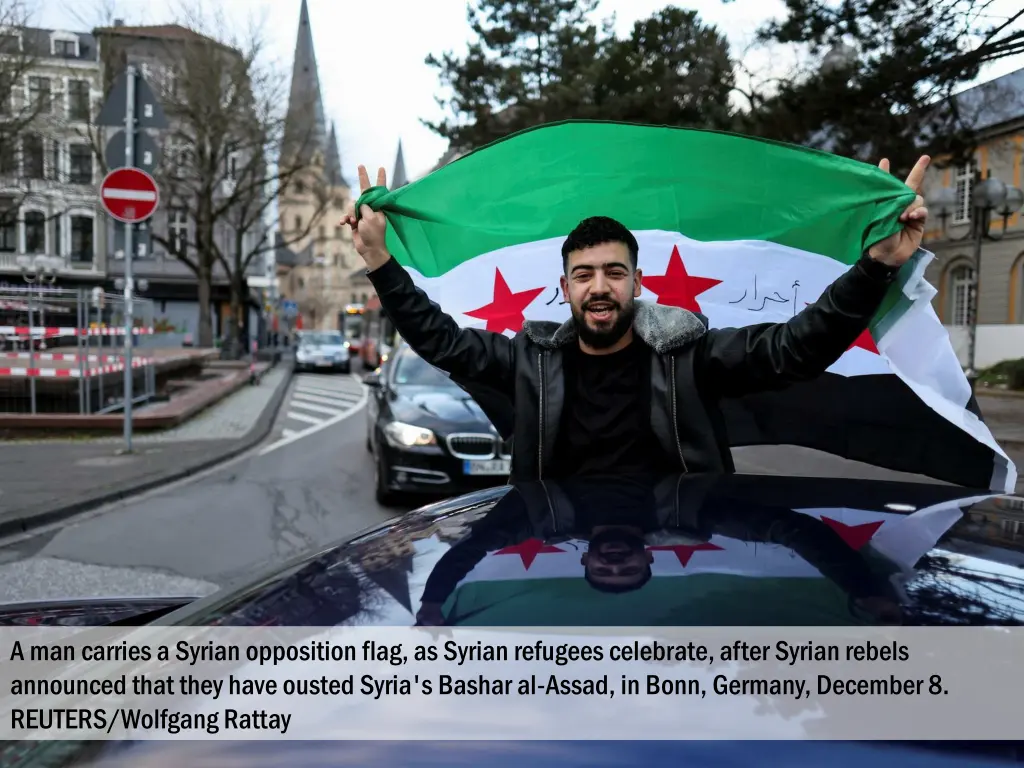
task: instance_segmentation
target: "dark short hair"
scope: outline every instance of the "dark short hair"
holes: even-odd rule
[[[631,265],[635,271],[638,264],[638,244],[636,239],[627,227],[616,220],[605,216],[595,216],[584,219],[571,231],[562,246],[563,271],[567,270],[569,254],[575,251],[584,249],[607,243],[621,243],[627,246],[630,255]]]

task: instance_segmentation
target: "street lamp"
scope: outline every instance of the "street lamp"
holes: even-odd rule
[[[982,246],[985,240],[998,241],[1005,237],[1009,218],[1024,207],[1024,191],[992,177],[989,169],[984,179],[976,171],[970,202],[972,213],[969,223],[970,229],[963,237],[953,237],[948,234],[947,228],[948,220],[957,205],[957,193],[952,187],[943,187],[928,197],[927,206],[937,214],[941,222],[943,234],[950,241],[957,242],[974,240],[973,269],[968,302],[968,329],[969,337],[967,375],[973,393],[977,378],[975,367],[978,305]],[[993,212],[1003,218],[1003,228],[998,236],[991,232],[992,216]]]

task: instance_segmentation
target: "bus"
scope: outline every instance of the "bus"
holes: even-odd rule
[[[350,352],[358,357],[362,348],[364,332],[364,306],[357,304],[349,304],[339,313],[338,322],[338,329],[349,344]]]
[[[375,369],[385,362],[397,343],[397,333],[394,326],[384,312],[382,308],[378,297],[374,295],[365,306],[363,318],[365,331],[364,343],[361,348],[360,357],[364,366],[369,369]]]

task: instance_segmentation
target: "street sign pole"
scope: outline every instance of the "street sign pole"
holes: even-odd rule
[[[124,350],[125,369],[124,374],[124,433],[125,449],[128,453],[132,453],[133,372],[133,283],[132,268],[133,246],[132,238],[134,224],[125,222],[124,285],[124,305],[125,327]],[[134,167],[134,144],[136,108],[135,101],[135,67],[130,65],[127,69],[127,89],[125,127],[125,167]]]

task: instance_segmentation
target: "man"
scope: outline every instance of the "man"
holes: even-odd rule
[[[820,299],[785,323],[709,330],[706,318],[683,309],[637,301],[642,289],[637,242],[625,226],[607,217],[586,218],[567,238],[562,249],[562,290],[573,317],[565,323],[528,322],[514,338],[482,330],[462,328],[429,299],[385,249],[386,217],[368,207],[344,217],[383,307],[399,333],[419,355],[470,391],[490,414],[502,400],[514,414],[511,424],[494,423],[514,436],[511,482],[582,475],[734,471],[719,400],[813,379],[830,367],[867,327],[898,272],[919,247],[928,215],[919,191],[930,159],[922,156],[905,182],[919,195],[900,217],[901,231],[869,247],[861,260],[827,289]],[[371,187],[365,167],[358,169],[362,192]],[[383,187],[387,181],[381,168],[376,184]],[[887,159],[879,167],[889,172]]]

